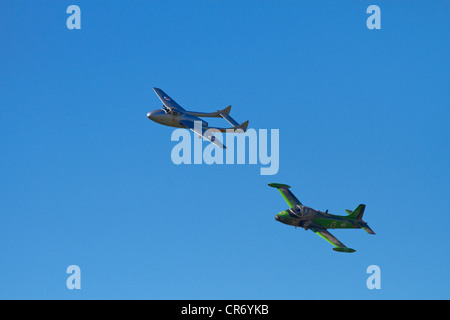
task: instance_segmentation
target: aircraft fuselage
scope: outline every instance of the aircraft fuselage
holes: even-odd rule
[[[179,122],[183,120],[193,121],[193,122],[197,121],[201,122],[203,127],[207,127],[208,123],[199,118],[179,111],[162,109],[158,109],[148,113],[147,116],[149,119],[157,123],[168,126],[173,127],[182,128],[186,127]]]
[[[362,228],[356,220],[347,218],[346,216],[342,216],[334,215],[316,210],[305,206],[296,206],[296,207],[280,212],[275,216],[275,220],[285,224],[297,227],[301,227],[307,229],[310,227],[318,227],[330,229],[345,228],[353,228],[357,229]]]

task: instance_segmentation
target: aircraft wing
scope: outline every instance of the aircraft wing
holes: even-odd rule
[[[347,247],[334,236],[326,229],[324,228],[314,227],[310,227],[311,230],[334,246],[333,250],[340,252],[347,252],[351,253],[357,251],[355,250]]]
[[[285,184],[274,183],[270,183],[269,186],[276,188],[277,188],[291,208],[293,208],[298,205],[302,205],[302,204],[290,190],[289,191],[290,186]]]
[[[182,111],[186,111],[168,95],[162,90],[158,88],[153,88],[153,89],[158,96],[159,98],[167,108],[174,109]]]
[[[217,146],[224,149],[226,148],[226,146],[222,144],[222,142],[217,139],[216,138],[209,129],[214,129],[212,128],[202,127],[199,131],[199,129],[195,127],[194,122],[189,120],[181,120],[180,123],[188,129],[192,131],[198,135],[206,139]]]

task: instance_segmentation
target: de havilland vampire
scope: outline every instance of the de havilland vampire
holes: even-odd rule
[[[189,129],[201,137],[203,137],[221,148],[226,148],[214,135],[212,132],[216,131],[225,132],[232,131],[238,133],[246,132],[248,126],[249,120],[239,125],[229,114],[231,109],[231,105],[226,108],[225,109],[210,113],[188,111],[184,109],[162,90],[158,88],[153,88],[156,93],[163,104],[162,109],[155,110],[148,113],[147,117],[151,120],[160,124],[173,127]],[[230,128],[225,128],[209,127],[207,122],[206,122],[198,117],[209,117],[222,118],[229,122],[234,127]]]
[[[307,230],[311,230],[334,246],[333,250],[340,252],[355,252],[355,250],[347,247],[335,237],[326,229],[359,229],[361,228],[370,234],[376,233],[369,227],[367,223],[362,220],[365,208],[365,204],[361,204],[353,211],[349,210],[345,210],[348,215],[344,216],[329,214],[327,210],[323,212],[313,209],[303,205],[290,190],[290,185],[275,183],[271,183],[268,185],[278,189],[291,208],[278,213],[275,217],[276,220],[282,223],[296,227],[301,227]]]

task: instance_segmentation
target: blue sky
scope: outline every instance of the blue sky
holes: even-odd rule
[[[129,1],[5,1],[0,8],[0,147],[0,299],[450,299],[448,228],[450,221],[448,195],[450,189],[449,110],[450,3],[446,1]],[[186,109],[212,111],[232,105],[232,116],[238,121],[250,120],[251,129],[280,129],[280,169],[276,176],[260,176],[260,165],[174,165],[169,157],[176,142],[170,141],[171,129],[147,120],[146,113],[161,106],[151,87],[161,87]],[[348,246],[358,250],[354,255],[333,252],[330,245],[311,232],[276,223],[273,216],[288,207],[279,193],[266,185],[271,182],[287,183],[303,204],[340,215],[364,202],[367,206],[364,218],[378,235],[372,236],[361,230],[333,230],[333,234]],[[66,29],[67,7],[73,3],[81,7],[82,30]],[[66,289],[66,268],[73,263],[81,267],[81,290]],[[373,3],[381,6],[381,30],[368,30],[366,8]],[[381,290],[368,290],[366,268],[377,264],[381,270]]]

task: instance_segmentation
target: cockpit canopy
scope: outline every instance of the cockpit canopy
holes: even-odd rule
[[[295,214],[299,215],[301,212],[302,211],[300,206],[296,205],[298,206],[293,207],[292,209]]]
[[[290,209],[292,213],[300,217],[305,217],[313,214],[314,212],[314,210],[308,207],[297,205],[296,206]]]
[[[166,114],[173,115],[180,115],[180,113],[174,109],[168,108],[165,106],[162,107],[162,108]]]

